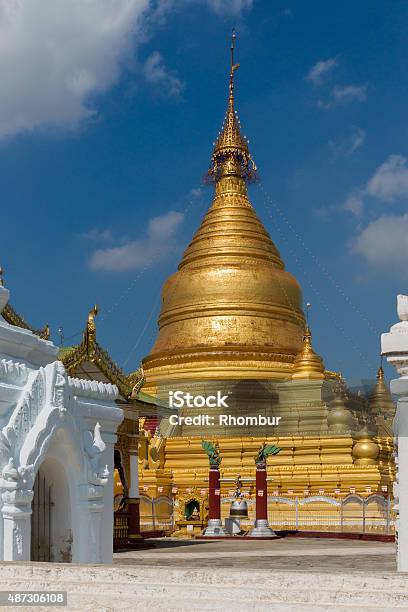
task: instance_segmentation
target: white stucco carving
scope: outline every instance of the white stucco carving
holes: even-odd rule
[[[11,326],[0,317],[0,558],[6,560],[30,560],[30,526],[35,479],[39,469],[43,470],[49,484],[54,487],[55,502],[50,547],[53,560],[83,562],[110,562],[112,558],[113,446],[116,439],[116,430],[124,415],[115,403],[118,393],[116,386],[99,382],[72,378],[68,376],[62,363],[57,360],[57,349],[51,342],[40,339],[29,331]],[[7,303],[8,291],[0,286],[0,310]]]
[[[397,310],[400,321],[391,327],[389,332],[381,335],[381,345],[382,353],[387,356],[387,361],[395,367],[400,377],[391,381],[391,392],[398,396],[397,410],[393,425],[394,435],[394,442],[397,454],[397,480],[394,486],[395,503],[394,508],[397,513],[397,562],[399,571],[408,571],[408,296],[398,294],[397,301]]]

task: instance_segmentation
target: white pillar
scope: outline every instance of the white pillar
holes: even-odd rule
[[[99,562],[106,563],[112,563],[113,555],[113,517],[114,513],[113,500],[114,459],[114,445],[117,439],[115,434],[103,430],[103,438],[106,444],[106,448],[100,462],[101,466],[107,466],[109,474],[108,481],[103,488],[103,508],[101,516],[101,537],[102,541],[101,548],[101,558]]]
[[[391,386],[392,392],[399,396],[397,408],[397,416],[396,420],[397,424],[398,448],[398,482],[397,486],[398,490],[398,539],[397,562],[398,571],[404,572],[408,572],[408,476],[407,472],[408,468],[408,379],[403,381],[397,379],[392,381]],[[401,385],[395,383],[405,382],[404,389],[401,389]]]
[[[3,561],[30,561],[31,553],[31,504],[34,492],[17,489],[15,490],[8,490],[2,493],[3,506],[2,507],[3,529]]]
[[[399,514],[398,523],[398,542],[397,563],[398,571],[408,572],[408,296],[398,295],[398,312],[401,322],[392,326],[389,333],[382,334],[381,341],[382,353],[387,356],[387,361],[395,367],[400,377],[391,381],[391,392],[398,396],[397,412],[394,421],[394,432],[397,443],[398,461],[398,480],[397,487]]]
[[[75,521],[77,528],[74,535],[72,562],[77,563],[95,563],[112,562],[112,554],[107,562],[103,557],[102,542],[106,534],[102,534],[103,512],[104,508],[103,497],[103,491],[104,487],[100,485],[87,484],[79,486],[80,498],[75,504]]]

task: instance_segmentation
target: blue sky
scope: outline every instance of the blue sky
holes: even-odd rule
[[[211,200],[211,189],[202,185],[213,142],[222,122],[226,104],[229,36],[233,25],[238,31],[236,97],[240,118],[260,173],[261,185],[251,187],[250,197],[291,271],[303,286],[304,300],[312,303],[311,318],[315,347],[324,358],[327,368],[343,371],[352,383],[372,376],[378,364],[379,334],[396,321],[396,293],[407,293],[408,229],[408,82],[406,34],[408,23],[407,2],[286,2],[259,0],[87,0],[33,0],[30,4],[0,0],[0,133],[1,261],[14,306],[36,327],[48,321],[58,342],[57,328],[63,326],[67,345],[79,341],[89,308],[96,302],[101,310],[97,321],[99,339],[126,370],[135,369],[154,341],[161,285],[173,270]]]

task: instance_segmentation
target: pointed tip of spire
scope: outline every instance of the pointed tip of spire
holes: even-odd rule
[[[377,371],[376,382],[369,396],[369,404],[372,413],[376,415],[389,415],[393,416],[395,412],[395,407],[392,400],[392,396],[389,388],[385,381],[384,371],[381,365]]]
[[[302,349],[295,359],[293,368],[292,379],[306,379],[323,380],[324,378],[325,368],[324,363],[321,357],[315,353],[312,344],[312,334],[309,324],[306,324],[303,339],[303,344]]]
[[[248,182],[253,182],[256,178],[256,167],[251,157],[246,137],[242,135],[238,115],[235,109],[234,90],[234,84],[235,72],[241,65],[236,63],[234,57],[236,33],[234,28],[232,32],[231,53],[231,61],[229,77],[229,92],[227,109],[221,132],[219,134],[215,143],[212,156],[211,163],[208,173],[208,180],[216,182],[219,178],[229,175],[238,176]]]

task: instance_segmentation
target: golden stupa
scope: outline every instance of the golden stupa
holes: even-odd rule
[[[181,389],[203,393],[230,388],[239,396],[233,408],[238,414],[266,414],[271,410],[283,418],[279,427],[212,427],[172,425],[164,418],[156,432],[148,421],[142,420],[139,458],[142,520],[151,521],[154,507],[156,524],[168,525],[173,519],[180,535],[197,533],[206,524],[208,492],[208,460],[201,447],[202,438],[212,439],[218,443],[222,457],[221,470],[222,515],[228,516],[231,484],[239,475],[249,496],[249,521],[253,520],[254,507],[255,455],[265,441],[276,444],[283,450],[276,456],[268,458],[268,474],[272,480],[270,508],[272,527],[277,526],[275,516],[279,516],[280,524],[292,524],[285,516],[294,511],[293,496],[298,500],[297,519],[317,517],[313,528],[326,529],[324,516],[341,507],[330,500],[344,500],[352,491],[362,495],[390,490],[394,472],[391,436],[383,429],[379,434],[377,421],[385,401],[385,411],[390,414],[390,396],[385,397],[381,379],[371,402],[347,391],[341,375],[326,370],[323,361],[313,350],[311,331],[305,320],[299,283],[285,268],[279,252],[248,199],[247,186],[256,178],[256,168],[251,156],[246,138],[242,135],[234,101],[234,76],[239,65],[234,63],[234,41],[233,37],[227,111],[223,126],[214,146],[208,176],[214,187],[213,201],[198,230],[186,250],[176,273],[167,280],[163,288],[157,340],[142,364],[145,378],[143,391],[166,399],[169,390]],[[199,520],[189,522],[189,511],[199,508]],[[313,495],[321,495],[313,503],[302,505],[303,501]],[[203,411],[191,407],[186,413],[193,416]]]
[[[247,183],[255,179],[256,169],[250,154],[247,141],[241,133],[238,116],[234,104],[234,74],[238,64],[232,64],[230,76],[228,106],[223,128],[215,143],[208,176],[215,184],[214,199],[202,223],[185,252],[177,272],[166,281],[162,294],[162,306],[159,318],[159,334],[150,354],[143,362],[147,392],[156,390],[154,385],[167,379],[218,379],[222,378],[269,379],[283,379],[291,374],[295,357],[301,348],[305,322],[301,304],[301,289],[295,278],[286,271],[278,250],[261,222],[248,198]]]

